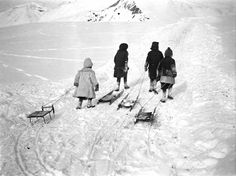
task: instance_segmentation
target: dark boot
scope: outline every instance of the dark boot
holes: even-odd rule
[[[89,99],[88,100],[87,108],[92,108],[96,106],[94,105],[92,105],[92,101],[93,100]]]
[[[153,80],[152,82],[150,79],[150,85],[149,92],[152,92],[154,88]]]
[[[78,105],[77,105],[76,109],[81,109],[82,108],[82,104],[83,100],[79,99]]]
[[[129,89],[130,88],[127,84],[127,82],[125,82],[124,85],[124,89]]]
[[[167,102],[166,101],[166,91],[164,92],[163,90],[163,96],[161,100],[159,100],[163,103]]]
[[[174,99],[172,95],[172,88],[169,88],[168,90],[168,94],[167,98],[171,100],[173,100]]]
[[[120,87],[120,82],[117,82],[117,89],[116,87],[115,91],[119,91]]]

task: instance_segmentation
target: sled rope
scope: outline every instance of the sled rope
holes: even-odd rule
[[[141,89],[143,84],[145,75],[145,70],[144,73],[143,71],[137,81],[138,84],[141,80],[141,84],[138,92],[138,96],[137,96],[138,98],[141,92]],[[130,93],[129,94],[133,92],[133,90],[137,87],[133,86],[130,90]]]
[[[141,77],[140,76],[141,80],[141,84],[139,90],[137,98],[138,96],[139,98],[141,91],[144,80],[145,74],[144,75],[145,71]]]
[[[75,87],[73,86],[71,87],[65,91],[66,92],[62,94],[58,97],[48,102],[43,105],[44,106],[51,104],[53,105],[57,103],[59,101],[66,95]]]
[[[155,94],[147,100],[143,105],[140,103],[139,103],[141,107],[141,108],[145,108],[144,107],[148,102],[154,98]],[[167,84],[165,83],[164,85],[160,87],[157,91],[158,92]]]

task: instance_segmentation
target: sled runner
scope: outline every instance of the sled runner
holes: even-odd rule
[[[139,98],[139,94],[136,98],[136,100],[134,100],[134,102],[132,106],[130,107],[130,111],[132,111],[135,106],[138,102]]]
[[[31,119],[33,118],[38,118],[36,119],[40,118],[43,118],[45,124],[46,124],[45,117],[46,115],[50,115],[49,116],[51,120],[51,112],[52,112],[54,116],[55,114],[55,110],[53,105],[51,106],[42,106],[42,110],[40,111],[36,111],[27,116],[27,118],[28,118],[30,119],[30,123],[31,123]]]
[[[134,108],[138,101],[139,97],[138,95],[137,98],[135,100],[131,100],[127,99],[129,95],[129,92],[122,100],[118,105],[117,111],[118,110],[121,108],[130,108],[130,110],[131,112],[133,108]]]
[[[137,115],[136,113],[134,125],[135,124],[139,122],[148,122],[153,123],[155,118],[156,107],[153,111],[154,112],[144,112],[144,108],[141,108],[138,113]]]
[[[155,89],[153,89],[154,94],[158,94],[158,91]]]
[[[129,94],[129,92],[122,100],[118,105],[117,111],[118,110],[123,107],[126,102],[128,101],[126,100]],[[126,105],[126,107],[127,107],[127,106]],[[129,107],[129,106],[128,105],[128,107]]]
[[[100,104],[98,103],[104,102],[102,103],[108,102],[110,105],[118,99],[124,92],[124,90],[121,91],[117,93],[116,94],[114,90],[111,91],[105,95],[103,97],[99,98],[97,103]]]

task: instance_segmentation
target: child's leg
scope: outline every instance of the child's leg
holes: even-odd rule
[[[150,85],[149,92],[152,92],[154,88],[154,80],[152,79],[150,79]]]
[[[117,89],[116,87],[115,91],[119,91],[120,87],[120,84],[121,78],[117,78]]]
[[[168,88],[168,97],[169,99],[173,99],[172,92],[172,90],[173,84],[170,84]]]
[[[156,79],[154,79],[153,82],[153,89],[156,89],[157,83]]]
[[[161,83],[161,88],[163,92],[163,95],[161,100],[160,101],[164,103],[165,101],[166,103],[166,91],[168,87],[168,84],[166,83]]]
[[[125,89],[129,89],[130,88],[127,84],[127,73],[124,77],[124,87]]]
[[[80,97],[78,103],[77,107],[75,108],[77,109],[81,109],[82,107],[83,98]]]
[[[92,98],[90,98],[88,99],[87,108],[92,108],[96,106],[94,105],[92,105]]]

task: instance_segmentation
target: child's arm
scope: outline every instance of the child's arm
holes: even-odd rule
[[[78,87],[79,85],[80,72],[78,72],[75,77],[74,84],[74,86]]]
[[[175,61],[173,59],[173,64],[171,66],[172,73],[174,78],[177,76],[177,73]]]
[[[145,73],[147,71],[149,66],[150,54],[148,53],[144,66]]]
[[[94,70],[91,74],[91,78],[90,76],[91,80],[91,81],[94,87],[95,87],[99,84],[98,83]]]

